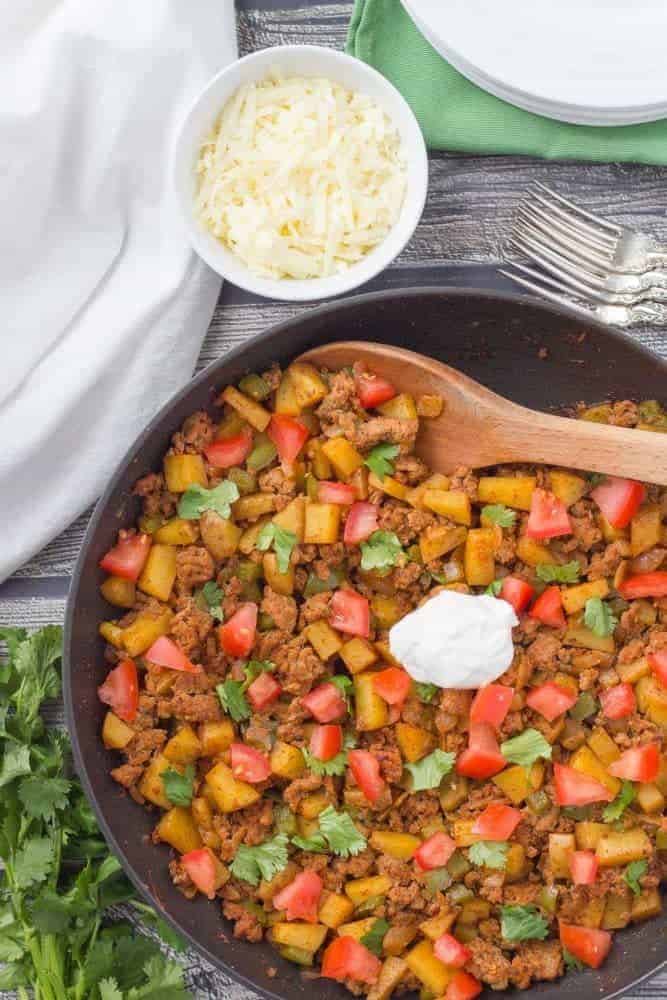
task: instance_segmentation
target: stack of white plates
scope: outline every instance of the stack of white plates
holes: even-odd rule
[[[667,117],[667,74],[665,50],[667,35],[667,0],[401,0],[422,33],[448,62],[481,88],[517,106],[548,117],[579,124],[610,125],[634,124]]]

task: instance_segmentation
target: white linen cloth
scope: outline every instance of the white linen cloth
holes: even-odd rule
[[[0,510],[4,527],[0,549],[0,580],[5,578],[80,514],[99,494],[126,448],[163,402],[190,378],[219,293],[220,279],[189,250],[170,189],[170,156],[176,129],[192,99],[210,76],[237,56],[233,0],[0,0]]]

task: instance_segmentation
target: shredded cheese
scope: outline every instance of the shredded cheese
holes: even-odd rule
[[[197,166],[198,186],[194,212],[202,225],[243,260],[251,271],[266,278],[306,279],[327,276],[346,270],[384,240],[400,214],[406,187],[406,164],[401,154],[399,133],[374,99],[325,78],[281,77],[275,74],[264,80],[241,87],[226,104],[213,130],[201,147]]]

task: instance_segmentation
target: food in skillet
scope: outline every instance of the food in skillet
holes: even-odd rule
[[[195,412],[174,436],[162,470],[136,483],[144,514],[104,557],[103,595],[125,615],[101,624],[110,671],[98,694],[109,707],[101,738],[126,758],[111,774],[137,801],[157,810],[155,838],[174,847],[170,873],[182,893],[217,898],[237,937],[270,940],[282,956],[377,1000],[418,988],[423,1000],[473,998],[485,984],[498,989],[558,978],[569,966],[600,966],[612,945],[612,931],[661,913],[659,888],[666,847],[667,760],[662,753],[667,704],[667,491],[659,487],[541,467],[509,467],[445,477],[429,471],[412,451],[420,420],[437,415],[443,402],[435,397],[410,398],[371,373],[348,371],[332,374],[296,363],[224,388],[218,417]],[[392,654],[391,628],[449,590],[509,602],[518,617],[510,669],[476,692],[414,681]],[[583,418],[667,430],[663,407],[652,402],[607,404],[582,412]]]

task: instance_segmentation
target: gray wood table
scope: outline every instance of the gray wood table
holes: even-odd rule
[[[598,165],[542,161],[518,157],[485,157],[436,153],[430,155],[430,188],[424,216],[411,242],[392,267],[369,285],[367,290],[429,285],[448,285],[506,289],[514,287],[495,271],[513,212],[528,183],[537,178],[565,193],[583,205],[619,223],[643,229],[667,244],[667,172],[664,168],[623,164]],[[69,580],[88,520],[86,514],[0,587],[0,623],[32,628],[63,621]],[[240,54],[284,43],[315,43],[342,49],[352,3],[276,0],[237,0]],[[198,362],[198,370],[269,325],[304,311],[308,306],[259,300],[225,283]],[[197,999],[251,1000],[255,995],[218,973],[192,952],[186,956],[188,983]],[[667,998],[667,973],[653,978],[630,996]],[[667,331],[637,331],[633,335],[660,354],[667,357]]]

